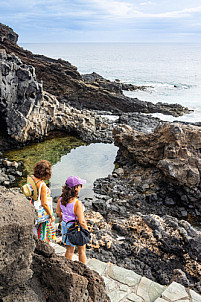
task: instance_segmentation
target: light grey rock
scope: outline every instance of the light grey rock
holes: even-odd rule
[[[111,301],[112,302],[117,302],[121,301],[125,296],[126,298],[127,293],[126,293],[123,291],[122,291],[115,290],[110,293],[108,295]]]
[[[143,298],[145,302],[150,302],[154,301],[159,297],[160,297],[163,292],[164,292],[165,288],[165,287],[155,282],[150,280],[145,277],[141,277],[143,278],[141,279],[137,289],[137,295]]]
[[[194,291],[192,290],[190,290],[190,294],[192,301],[193,302],[201,302],[201,295],[200,295]]]
[[[170,300],[171,301],[175,301],[183,299],[183,300],[188,299],[188,295],[185,289],[185,287],[178,283],[174,282],[172,282],[164,292],[163,291],[162,297]]]
[[[103,275],[104,271],[105,271],[108,264],[100,261],[101,260],[95,259],[90,259],[87,264],[90,269],[92,269],[99,273],[101,275]]]
[[[119,267],[115,265],[109,265],[108,270],[108,276],[115,280],[119,281],[120,282],[129,286],[133,287],[140,281],[141,277],[142,276],[138,275],[132,271]]]
[[[129,301],[138,302],[143,302],[143,299],[135,294],[133,293],[132,293],[128,295],[127,298]]]
[[[120,284],[119,286],[119,290],[122,291],[128,292],[129,288],[128,286],[124,284]]]

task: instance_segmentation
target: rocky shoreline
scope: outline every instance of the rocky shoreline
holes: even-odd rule
[[[106,221],[101,214],[89,210],[86,215],[89,227],[92,233],[92,243],[88,245],[87,255],[105,262],[111,262],[125,268],[132,270],[138,274],[143,275],[150,279],[163,285],[169,285],[173,280],[185,286],[193,289],[201,294],[201,275],[200,254],[201,244],[200,246],[201,233],[196,231],[189,223],[183,220],[179,220],[170,216],[166,215],[162,217],[152,214],[144,215],[139,212],[135,214],[131,214],[126,219],[113,215],[108,216]]]
[[[177,104],[150,103],[124,96],[123,90],[147,89],[146,88],[122,83],[118,80],[111,82],[96,74],[80,75],[76,68],[68,62],[33,54],[17,45],[17,35],[7,26],[0,24],[0,76],[1,83],[0,106],[0,125],[1,129],[0,144],[0,152],[43,140],[53,131],[61,131],[76,135],[87,143],[97,142],[108,143],[114,142],[119,149],[116,159],[116,170],[105,179],[97,179],[94,184],[95,198],[90,201],[86,215],[93,238],[87,250],[88,255],[106,262],[111,262],[132,270],[165,286],[173,280],[196,291],[201,294],[201,239],[201,234],[188,223],[196,219],[199,225],[201,221],[201,185],[200,181],[201,165],[201,132],[200,123],[193,125],[186,123],[167,123],[148,115],[155,112],[177,116],[188,113],[189,109]],[[77,273],[81,269],[81,278],[88,297],[88,301],[99,301],[99,292],[94,300],[94,290],[92,285],[87,287],[87,282],[91,284],[90,273],[78,263],[74,268],[68,260],[63,266],[50,249],[36,241],[37,246],[35,250],[32,265],[35,276],[35,286],[51,288],[55,284],[54,290],[57,295],[60,289],[50,277],[45,285],[40,278],[40,269],[37,263],[41,263],[46,267],[59,265],[57,277],[59,281],[59,271],[73,269]],[[0,185],[9,186],[22,172],[21,163],[13,163],[2,157],[0,164]],[[1,188],[1,200],[5,202],[7,192],[5,188]],[[102,281],[96,279],[103,293],[105,301],[109,301],[104,292]],[[104,116],[108,114],[118,116],[115,120]],[[13,288],[14,292],[20,286],[17,281]],[[4,290],[6,289],[6,280],[4,275]],[[89,281],[83,281],[86,275]],[[14,195],[19,195],[13,188]],[[29,275],[25,283],[28,284]],[[7,270],[5,265],[3,272]],[[71,270],[68,276],[72,276]],[[4,296],[9,294],[3,292]]]

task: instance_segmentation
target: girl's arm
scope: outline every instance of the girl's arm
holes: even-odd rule
[[[58,217],[59,216],[62,220],[62,216],[63,214],[60,207],[60,197],[57,203],[56,213]]]
[[[76,214],[78,218],[78,220],[81,226],[85,229],[87,229],[87,224],[85,219],[84,216],[82,203],[79,201],[78,202],[76,212]]]
[[[42,185],[41,190],[41,204],[47,213],[49,215],[52,222],[55,221],[55,218],[52,213],[47,203],[47,192],[46,185]]]

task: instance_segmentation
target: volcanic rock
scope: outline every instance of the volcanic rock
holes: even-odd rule
[[[57,256],[52,248],[47,244],[33,237],[33,229],[35,218],[35,211],[33,207],[24,195],[20,194],[18,189],[8,190],[0,186],[0,223],[1,241],[0,256],[1,260],[0,265],[0,296],[2,302],[23,301],[43,302],[48,301],[85,301],[91,302],[94,301],[110,301],[105,292],[103,279],[96,272],[92,271],[83,264],[79,262],[74,262],[61,256]]]
[[[90,74],[83,74],[82,77],[83,81],[88,84],[91,84],[95,86],[100,88],[100,87],[107,91],[119,94],[123,94],[123,90],[129,91],[138,90],[144,90],[148,87],[144,86],[138,86],[130,84],[122,83],[118,80],[112,81],[105,79],[100,75],[94,72]]]
[[[0,42],[4,42],[9,41],[11,43],[16,44],[18,39],[18,35],[12,30],[13,29],[1,23],[0,24]]]
[[[114,136],[115,144],[120,147],[121,152],[126,158],[128,154],[130,158],[132,157],[134,161],[144,166],[154,166],[160,169],[170,181],[178,185],[186,186],[190,188],[200,188],[201,158],[200,152],[201,142],[201,131],[199,127],[193,126],[185,126],[181,124],[173,124],[167,123],[166,125],[162,125],[155,128],[153,133],[147,134],[139,133],[133,130],[128,126],[120,126],[114,129]]]
[[[156,215],[144,215],[137,213],[125,219],[116,218],[111,216],[107,223],[101,215],[92,211],[87,211],[86,214],[87,223],[92,234],[92,243],[87,246],[91,248],[86,252],[90,255],[102,261],[106,262],[110,261],[126,268],[134,270],[135,272],[164,285],[168,285],[173,279],[185,286],[189,286],[200,293],[201,265],[201,232],[196,231],[188,222],[171,217],[167,215],[160,217]]]
[[[24,64],[35,66],[36,76],[38,81],[43,81],[43,87],[45,91],[55,96],[60,100],[64,100],[69,104],[79,109],[104,110],[110,111],[114,113],[129,112],[142,112],[149,113],[158,112],[166,114],[170,114],[176,116],[182,115],[189,112],[189,110],[177,104],[172,105],[159,103],[155,104],[148,102],[143,102],[136,98],[129,98],[120,93],[119,82],[110,83],[104,80],[101,85],[90,83],[88,84],[84,82],[76,67],[71,65],[70,63],[61,59],[56,60],[40,55],[35,55],[30,52],[25,50],[12,42],[8,39],[3,39],[0,43],[0,48],[5,49],[7,53],[13,53],[19,57]],[[0,35],[5,35],[5,29],[6,31],[6,36],[13,35],[13,31],[8,27],[0,27]]]
[[[80,111],[71,107],[65,102],[59,102],[55,96],[43,91],[42,84],[36,80],[35,71],[34,67],[25,65],[19,58],[12,54],[8,55],[4,51],[0,51],[1,62],[0,67],[0,72],[2,81],[1,90],[1,95],[0,110],[2,114],[0,122],[3,128],[6,129],[7,134],[16,141],[23,143],[27,141],[33,141],[46,137],[49,131],[58,130],[77,133],[84,141],[91,142],[112,142],[112,122],[107,119],[105,119],[92,112],[86,111]]]

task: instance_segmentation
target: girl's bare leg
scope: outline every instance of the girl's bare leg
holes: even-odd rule
[[[79,257],[79,261],[85,264],[86,264],[86,245],[82,246],[77,246]]]
[[[71,260],[72,260],[75,248],[75,247],[70,246],[72,245],[67,245],[66,254],[65,252],[65,257]]]

